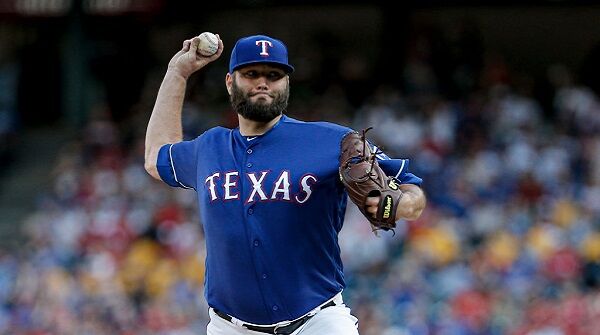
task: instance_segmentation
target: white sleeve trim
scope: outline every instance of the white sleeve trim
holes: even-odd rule
[[[378,154],[377,153],[376,158],[378,158],[380,160],[387,160],[391,159],[384,153],[382,152]],[[379,148],[375,145],[373,143],[373,151],[376,152]]]
[[[192,189],[192,187],[189,187],[185,185],[178,180],[176,172],[174,167],[172,155],[172,148],[173,144],[171,144],[169,148],[169,154],[170,162],[174,178],[176,182],[180,184],[183,188],[190,189]]]
[[[396,179],[398,179],[400,175],[404,168],[406,160],[405,161],[403,158],[402,163],[398,172],[395,176]]]

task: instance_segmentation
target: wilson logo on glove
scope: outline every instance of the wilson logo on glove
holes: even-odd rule
[[[392,207],[392,197],[389,195],[385,197],[385,204],[383,216],[384,219],[389,219],[393,205]]]

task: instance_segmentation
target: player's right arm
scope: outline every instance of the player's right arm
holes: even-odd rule
[[[145,169],[154,178],[161,180],[156,164],[159,151],[163,145],[183,141],[182,133],[181,114],[186,88],[187,80],[192,74],[219,57],[223,50],[223,43],[219,37],[219,47],[216,53],[209,57],[202,56],[197,53],[199,38],[195,37],[189,40],[184,41],[182,49],[175,54],[169,63],[167,71],[159,89],[156,101],[148,124],[145,141]]]

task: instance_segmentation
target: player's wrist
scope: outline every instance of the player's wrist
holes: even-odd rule
[[[187,81],[190,75],[186,73],[180,69],[174,66],[168,66],[167,70],[166,75],[175,77],[185,80],[183,81]]]

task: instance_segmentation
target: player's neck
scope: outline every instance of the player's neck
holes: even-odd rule
[[[261,122],[250,120],[245,118],[238,114],[240,133],[244,136],[252,136],[261,135],[265,133],[273,127],[280,119],[283,116],[280,114],[272,120],[268,122]]]

